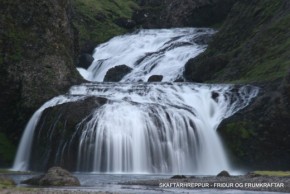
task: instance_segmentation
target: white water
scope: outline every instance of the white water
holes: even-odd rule
[[[130,173],[200,174],[213,175],[223,170],[231,171],[229,163],[221,142],[216,132],[217,128],[221,121],[247,106],[258,93],[258,88],[251,86],[213,85],[200,85],[192,83],[136,83],[140,80],[145,81],[152,75],[163,75],[163,81],[173,81],[181,76],[185,62],[190,58],[194,57],[205,49],[206,45],[198,45],[194,43],[195,38],[203,34],[215,33],[208,29],[174,29],[170,30],[143,30],[134,34],[117,37],[97,47],[94,55],[95,61],[88,70],[78,69],[86,79],[94,81],[102,81],[107,71],[114,66],[125,64],[133,68],[133,71],[120,81],[125,83],[91,83],[72,87],[67,95],[57,97],[46,103],[34,114],[27,125],[21,140],[13,168],[15,170],[29,170],[31,154],[32,144],[35,131],[43,111],[47,108],[68,102],[82,100],[90,96],[104,97],[109,101],[99,108],[93,109],[91,115],[84,115],[82,122],[78,125],[72,138],[77,137],[78,143],[77,158],[73,162],[77,162],[77,171],[83,172]],[[54,157],[61,157],[54,161],[62,161],[63,154]],[[62,145],[71,145],[69,141]],[[38,161],[47,159],[43,158]]]
[[[94,61],[87,71],[81,68],[78,68],[79,72],[83,75],[84,78],[90,81],[95,81],[102,82],[108,70],[116,66],[125,64],[134,70],[126,76],[120,81],[125,82],[136,82],[141,80],[146,82],[151,75],[163,75],[163,82],[173,81],[182,76],[184,65],[189,59],[196,56],[205,50],[206,45],[199,45],[195,43],[196,38],[200,37],[201,35],[212,34],[216,32],[211,29],[183,28],[178,28],[176,29],[142,30],[135,33],[116,37],[110,40],[109,42],[102,44],[96,48],[93,56],[95,60]]]
[[[221,143],[216,133],[216,128],[222,120],[248,105],[258,92],[258,88],[249,86],[236,87],[229,85],[200,85],[189,83],[137,84],[111,83],[87,84],[72,87],[68,95],[55,98],[40,108],[31,119],[25,130],[14,165],[13,170],[29,170],[30,154],[33,134],[38,121],[43,110],[48,107],[67,102],[81,100],[89,96],[105,97],[110,101],[100,108],[94,109],[92,115],[87,116],[75,131],[76,135],[80,129],[82,135],[79,137],[78,164],[78,171],[121,173],[152,173],[215,174],[222,170],[231,170]],[[216,98],[212,97],[213,93],[218,94]]]
[[[18,148],[12,169],[16,171],[24,171],[29,169],[30,155],[31,155],[32,145],[34,134],[35,129],[37,126],[38,122],[41,117],[43,111],[47,108],[51,107],[68,102],[76,101],[81,99],[81,97],[80,97],[59,96],[50,100],[41,106],[33,115],[26,126],[19,145]]]
[[[78,171],[121,173],[157,173],[208,174],[213,175],[225,169],[231,170],[221,143],[216,133],[216,129],[220,122],[246,106],[258,93],[258,88],[248,86],[240,87],[237,92],[233,92],[233,85],[200,85],[184,83],[182,84],[114,84],[84,85],[82,89],[78,87],[72,88],[71,92],[78,95],[88,94],[109,98],[110,102],[96,110],[81,123],[78,128],[82,133],[78,153]],[[212,98],[213,93],[219,94],[217,98]]]

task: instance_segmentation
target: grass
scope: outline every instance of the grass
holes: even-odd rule
[[[98,43],[102,43],[115,36],[126,33],[128,31],[120,27],[113,22],[117,19],[121,17],[126,18],[131,18],[134,10],[138,9],[137,3],[133,0],[80,0],[73,0],[76,16],[74,20],[74,24],[79,31],[80,45],[84,44],[87,41],[92,41]]]
[[[12,144],[3,133],[0,133],[0,157],[4,159],[5,159],[6,164],[7,163],[12,163],[12,162],[14,158],[15,152],[16,154],[16,149],[15,145]]]
[[[282,177],[286,177],[290,176],[290,171],[254,171],[254,173],[259,175],[266,176],[273,176]]]

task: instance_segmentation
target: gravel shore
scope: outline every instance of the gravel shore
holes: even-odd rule
[[[20,188],[22,189],[16,188],[6,188],[8,189],[4,189],[0,190],[0,194],[120,194],[118,193],[102,192],[94,191],[96,192],[91,191],[87,191],[73,190],[58,190],[40,189],[26,189]]]
[[[220,177],[194,177],[179,179],[168,179],[156,180],[136,181],[128,182],[124,184],[131,185],[138,185],[151,186],[165,188],[173,188],[204,189],[221,189],[226,190],[224,189],[238,190],[261,191],[284,192],[290,192],[290,177],[285,177],[263,176],[257,176],[246,175],[242,176]]]

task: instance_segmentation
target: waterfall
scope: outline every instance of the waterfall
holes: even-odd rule
[[[91,66],[86,70],[79,68],[78,69],[86,80],[99,82],[103,81],[107,71],[115,66],[122,65],[126,65],[134,69],[133,71],[124,77],[120,82],[128,82],[147,81],[150,76],[155,75],[162,75],[164,82],[174,81],[182,76],[184,65],[189,59],[196,56],[205,50],[206,46],[200,40],[216,32],[214,30],[205,28],[178,28],[176,29],[142,30],[132,34],[115,37],[106,43],[100,45],[96,48],[93,56],[95,60]]]
[[[186,29],[150,30],[141,30],[133,34],[116,37],[106,43],[102,44],[95,49],[93,64],[87,70],[77,69],[88,81],[98,81],[71,87],[68,94],[56,97],[45,103],[32,117],[26,127],[19,146],[13,169],[18,170],[44,170],[52,165],[70,166],[70,170],[82,172],[109,173],[157,173],[180,174],[202,174],[213,175],[222,170],[231,170],[224,148],[216,132],[217,128],[223,119],[227,118],[249,105],[252,99],[256,97],[259,91],[257,87],[246,85],[181,83],[171,82],[181,77],[185,62],[203,51],[207,47],[196,40],[204,35],[212,35],[214,31],[209,29],[184,28]],[[85,102],[89,97],[107,99],[104,103],[97,106],[87,106],[86,114],[81,115],[76,125],[70,125],[73,121],[62,116],[76,110],[63,111],[66,104]],[[124,64],[132,68],[131,72],[124,76],[120,82],[102,82],[108,71],[115,66]],[[165,82],[157,83],[143,83],[152,75],[162,75]],[[73,126],[70,133],[57,134],[57,131],[67,131],[67,125]],[[49,121],[50,113],[58,119]],[[49,108],[54,112],[44,112]],[[33,165],[36,161],[40,165]],[[41,140],[46,137],[45,143]]]

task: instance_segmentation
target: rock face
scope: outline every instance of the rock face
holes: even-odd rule
[[[227,15],[235,1],[233,0],[164,0],[156,1],[148,0],[140,1],[141,9],[137,10],[132,16],[133,20],[135,20],[137,24],[141,25],[146,28],[156,28],[177,27],[196,26],[194,27],[205,26],[210,26],[222,22],[227,16]]]
[[[121,18],[116,19],[115,22],[117,25],[123,28],[127,29],[131,29],[135,27],[136,26],[136,22],[133,20],[126,18],[121,17]]]
[[[125,65],[118,65],[120,66],[116,66],[112,68],[107,72],[105,77],[104,80],[106,82],[117,82],[121,80],[122,80],[122,78],[132,71],[132,68],[129,67]]]
[[[1,28],[0,33],[0,48],[1,52],[0,59],[0,124],[0,133],[2,133],[11,141],[16,144],[18,142],[23,129],[27,121],[34,111],[43,103],[54,96],[64,92],[73,84],[78,83],[81,79],[74,66],[74,60],[77,52],[77,46],[75,43],[77,39],[77,35],[71,23],[70,0],[34,1],[26,1],[16,0],[14,1],[4,0],[0,2],[0,9],[1,15],[0,24]],[[11,163],[11,159],[5,160],[4,163]]]
[[[290,160],[289,152],[290,144],[289,140],[290,138],[289,128],[290,124],[289,117],[290,119],[290,97],[289,93],[290,89],[290,74],[282,81],[278,81],[271,83],[260,84],[261,91],[259,96],[250,106],[228,119],[224,120],[218,130],[219,131],[231,153],[234,157],[234,163],[242,165],[255,169],[276,170],[286,170],[290,168],[289,160]]]
[[[81,54],[79,58],[78,64],[77,66],[85,69],[89,69],[88,68],[92,63],[94,60],[94,59],[90,54],[84,53],[85,54]]]
[[[186,65],[184,75],[188,81],[200,80],[202,82],[210,80],[217,82],[229,82],[234,80],[240,82],[247,82],[272,81],[278,78],[282,78],[286,75],[289,64],[288,57],[290,53],[288,42],[290,35],[289,30],[290,26],[288,19],[290,16],[290,2],[281,0],[278,1],[270,0],[266,2],[261,0],[255,1],[247,1],[239,0],[234,5],[227,19],[219,31],[210,42],[208,49],[202,54],[194,59],[190,60]]]
[[[24,181],[22,181],[22,183],[31,185],[40,186],[80,186],[80,183],[78,179],[69,172],[59,167],[51,167],[45,175],[38,176]]]
[[[36,128],[34,135],[34,141],[32,146],[39,149],[33,149],[31,156],[31,162],[28,168],[35,171],[45,171],[51,167],[56,166],[64,167],[70,171],[76,171],[78,151],[79,139],[81,135],[81,131],[78,131],[78,124],[82,122],[85,118],[91,114],[93,110],[100,107],[108,101],[104,98],[90,97],[86,98],[86,99],[75,102],[71,102],[60,105],[46,109],[42,114],[42,116]],[[60,155],[59,150],[63,150]]]
[[[207,50],[196,58],[188,61],[185,68],[184,76],[188,81],[224,83],[224,82],[247,83],[256,84],[262,88],[259,95],[250,106],[228,119],[224,120],[218,130],[234,158],[235,163],[258,169],[285,170],[290,168],[289,159],[290,138],[289,127],[290,109],[289,104],[290,100],[289,89],[290,80],[288,70],[290,67],[289,63],[290,47],[288,43],[290,40],[290,33],[288,29],[290,28],[290,2],[283,0],[278,1],[274,0],[265,1],[261,0],[254,1],[246,0],[240,0],[236,2],[220,30],[213,38]]]

